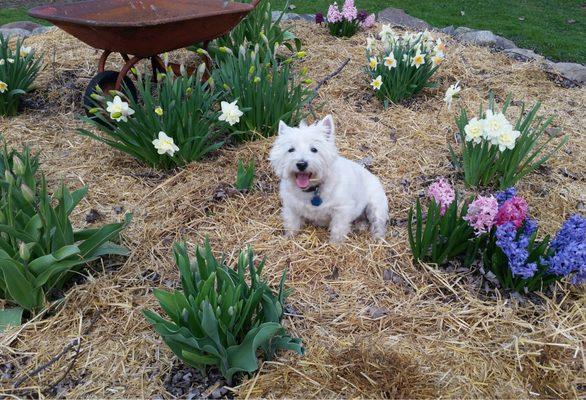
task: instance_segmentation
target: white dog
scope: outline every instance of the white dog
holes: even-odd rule
[[[362,166],[339,155],[335,143],[335,130],[332,116],[328,115],[322,120],[312,125],[302,122],[299,128],[288,127],[282,120],[279,125],[279,134],[270,154],[270,161],[276,173],[280,178],[280,195],[283,206],[282,212],[286,236],[294,236],[306,221],[321,226],[329,226],[331,242],[340,242],[351,232],[352,223],[367,217],[372,235],[376,238],[384,238],[388,216],[388,202],[382,185],[379,179]]]

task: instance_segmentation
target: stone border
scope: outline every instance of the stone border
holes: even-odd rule
[[[464,43],[491,47],[501,51],[508,56],[518,61],[539,63],[546,72],[557,74],[565,80],[577,86],[583,86],[586,82],[586,66],[578,63],[562,62],[554,62],[540,55],[529,49],[518,48],[513,41],[497,35],[487,30],[476,30],[466,27],[459,27],[449,26],[438,30]],[[399,26],[415,30],[435,29],[427,22],[418,18],[411,16],[400,9],[394,8],[387,8],[377,13],[377,21],[386,22],[394,26]],[[53,28],[27,21],[8,23],[0,27],[0,35],[9,36],[27,37],[44,33]],[[293,21],[297,20],[314,21],[316,16],[312,14],[283,13],[282,21]],[[273,11],[272,15],[273,21],[281,15],[281,11]]]

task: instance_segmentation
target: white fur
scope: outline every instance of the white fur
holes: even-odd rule
[[[319,226],[329,226],[331,242],[340,242],[350,233],[353,222],[359,221],[364,214],[370,224],[371,235],[376,238],[384,238],[388,216],[388,202],[382,185],[379,179],[362,166],[339,155],[335,143],[335,131],[332,117],[328,115],[322,120],[310,126],[302,122],[299,128],[288,127],[283,121],[279,125],[279,134],[270,154],[270,160],[275,172],[280,177],[280,193],[285,232],[287,236],[293,236],[298,232],[306,221]],[[306,171],[311,173],[311,186],[319,185],[319,194],[323,202],[318,207],[310,204],[314,193],[305,192],[296,185],[296,175],[299,171],[296,165],[300,160],[308,163]],[[312,147],[318,152],[311,152]]]

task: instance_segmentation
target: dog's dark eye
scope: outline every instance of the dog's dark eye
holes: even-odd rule
[[[294,149],[293,147],[289,149],[288,152],[291,153],[295,151],[295,147]]]
[[[319,151],[314,147],[313,146],[310,150],[312,151],[310,152],[316,153]]]

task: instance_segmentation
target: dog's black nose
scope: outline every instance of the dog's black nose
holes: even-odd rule
[[[303,171],[307,168],[308,164],[306,161],[299,161],[301,162],[297,162],[296,165],[299,171]]]

